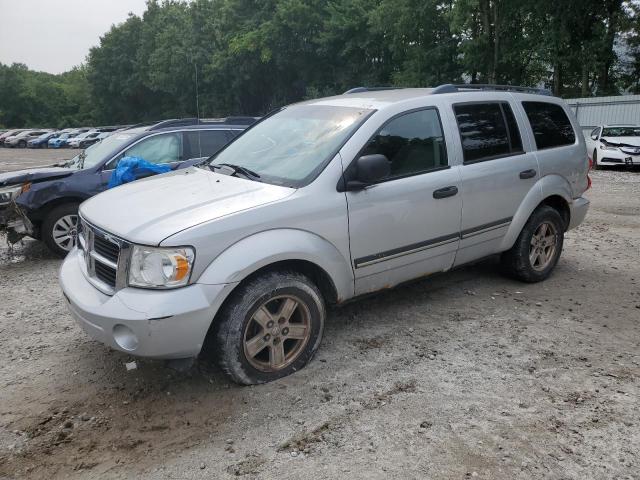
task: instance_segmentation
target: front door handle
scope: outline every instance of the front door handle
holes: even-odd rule
[[[535,177],[537,172],[536,171],[535,169],[531,169],[527,170],[520,172],[519,177],[521,179],[529,179]]]
[[[455,186],[449,186],[434,191],[433,194],[433,198],[436,199],[440,199],[449,197],[454,196],[458,193],[458,188]]]

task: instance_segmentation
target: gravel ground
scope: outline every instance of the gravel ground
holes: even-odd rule
[[[8,148],[0,148],[0,173],[53,164],[65,160],[70,159],[80,152],[76,149],[30,149]]]
[[[187,373],[177,373],[159,362],[137,360],[137,369],[128,371],[124,365],[133,358],[110,350],[86,337],[69,317],[57,284],[59,263],[38,242],[26,241],[11,251],[0,242],[0,478],[86,478],[196,479],[233,478],[468,479],[640,479],[640,216],[640,172],[595,171],[591,209],[585,224],[567,235],[564,252],[554,275],[548,281],[530,286],[500,277],[493,259],[331,310],[321,351],[306,369],[279,381],[258,387],[240,387],[230,383],[217,370],[200,366]]]

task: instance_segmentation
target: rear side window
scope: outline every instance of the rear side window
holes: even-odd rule
[[[537,148],[540,150],[574,144],[576,139],[572,125],[564,110],[560,105],[543,102],[523,102],[523,106],[532,128]]]
[[[214,130],[208,131],[204,130],[200,132],[200,139],[201,157],[207,157],[216,153],[229,142],[229,138],[224,130]]]
[[[523,152],[520,132],[511,108],[507,102],[496,102],[492,103],[482,103],[460,104],[453,106],[456,117],[460,134],[465,164],[474,163],[518,154]]]
[[[448,166],[443,134],[438,113],[434,108],[412,112],[396,117],[383,126],[380,130],[369,142],[360,155],[384,154],[391,163],[390,178],[407,176]]]

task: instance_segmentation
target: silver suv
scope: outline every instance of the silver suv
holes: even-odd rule
[[[548,278],[561,254],[564,232],[582,223],[590,203],[582,195],[589,187],[587,154],[581,130],[564,102],[541,91],[513,87],[445,85],[434,89],[357,89],[338,96],[313,100],[285,107],[254,125],[205,164],[121,186],[85,201],[80,208],[81,226],[77,248],[71,251],[61,268],[60,282],[73,316],[90,336],[118,350],[139,356],[175,359],[200,356],[214,360],[234,381],[245,385],[266,382],[296,372],[308,363],[320,344],[328,306],[499,253],[506,273],[528,283]]]

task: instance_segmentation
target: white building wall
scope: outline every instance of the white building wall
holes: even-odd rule
[[[594,97],[567,99],[565,100],[576,115],[580,124],[584,130],[605,124],[640,124],[640,95],[624,95],[626,96]]]

